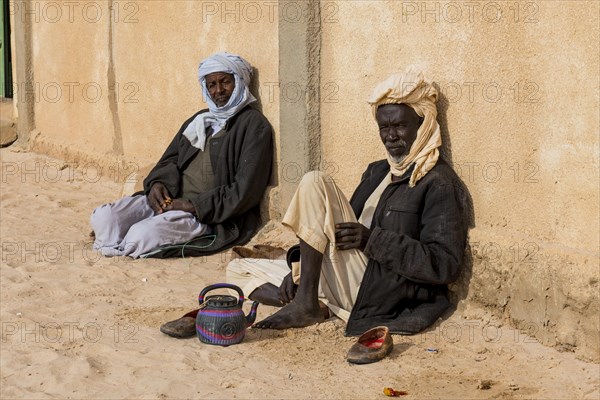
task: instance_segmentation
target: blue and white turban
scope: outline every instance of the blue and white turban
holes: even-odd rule
[[[194,147],[204,150],[206,139],[206,134],[205,130],[210,125],[213,129],[213,133],[217,133],[224,128],[227,121],[245,107],[257,99],[249,92],[249,87],[252,77],[252,66],[240,56],[224,52],[220,52],[212,55],[200,63],[198,71],[198,77],[201,85],[204,98],[210,111],[198,115],[186,128],[183,133],[190,141]],[[216,106],[207,89],[205,78],[208,75],[217,72],[223,72],[233,74],[235,81],[235,88],[227,104],[221,107]]]

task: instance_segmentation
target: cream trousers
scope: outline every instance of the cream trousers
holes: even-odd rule
[[[345,250],[337,250],[335,246],[335,224],[343,222],[358,222],[349,202],[335,183],[332,178],[318,171],[314,171],[306,174],[302,179],[283,219],[282,223],[293,230],[297,237],[324,255],[322,265],[319,286],[319,298],[333,313],[346,322],[356,299],[368,259],[359,249]],[[267,282],[279,287],[290,270],[285,260],[251,259],[246,258],[230,261],[226,271],[226,281],[241,287],[247,297],[257,288]],[[293,265],[294,281],[297,282],[301,271],[301,265]]]

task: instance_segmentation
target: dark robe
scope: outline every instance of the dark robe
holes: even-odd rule
[[[373,327],[380,325],[388,326],[391,332],[407,334],[417,333],[434,323],[450,306],[446,296],[446,287],[458,277],[465,250],[468,226],[464,207],[467,197],[459,178],[442,158],[412,189],[407,185],[413,168],[409,169],[399,180],[390,184],[383,192],[377,206],[370,229],[372,233],[363,253],[368,257],[368,264],[346,328],[347,335],[358,335]],[[350,201],[357,218],[361,213],[367,199],[391,169],[385,159],[369,165]]]

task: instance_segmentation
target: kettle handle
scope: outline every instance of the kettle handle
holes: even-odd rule
[[[223,288],[236,290],[239,296],[238,304],[242,304],[245,299],[243,292],[238,286],[232,284],[224,283],[219,283],[208,286],[201,291],[198,298],[200,306],[204,301],[205,295],[210,291],[216,289]]]

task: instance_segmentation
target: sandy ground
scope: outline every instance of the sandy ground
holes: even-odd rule
[[[308,328],[280,332],[249,330],[243,343],[225,348],[201,344],[197,339],[176,340],[159,333],[159,325],[195,307],[197,294],[206,285],[224,280],[224,266],[231,258],[231,252],[200,259],[140,260],[101,258],[91,250],[88,219],[92,207],[117,197],[122,187],[114,181],[115,169],[99,171],[94,165],[76,166],[33,154],[7,149],[0,150],[2,169],[1,192],[1,350],[1,398],[74,398],[383,398],[384,386],[409,392],[404,398],[491,398],[498,399],[547,398],[600,398],[600,366],[576,359],[574,354],[542,346],[533,339],[471,305],[440,322],[427,333],[410,337],[394,336],[394,353],[377,364],[354,366],[345,362],[345,354],[354,339],[343,337],[343,324],[336,319]],[[258,237],[263,243],[282,244],[289,238],[276,229]],[[272,313],[274,308],[259,306],[258,315],[262,318]]]

